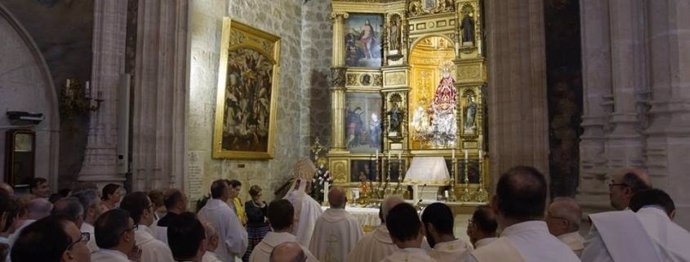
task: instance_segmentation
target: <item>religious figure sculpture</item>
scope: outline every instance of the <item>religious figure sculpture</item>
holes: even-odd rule
[[[462,46],[473,46],[474,44],[474,37],[475,25],[473,17],[472,12],[473,11],[470,10],[466,11],[464,16],[460,24],[460,28],[462,31]]]
[[[442,77],[438,86],[437,86],[432,104],[433,116],[432,124],[434,136],[434,146],[445,146],[454,145],[455,141],[455,135],[457,130],[457,126],[455,112],[457,101],[457,91],[454,85],[455,81],[453,77],[450,74],[449,69],[444,67]]]
[[[464,133],[474,133],[474,132],[476,128],[476,116],[477,106],[473,99],[472,95],[468,95],[470,96],[467,96],[467,104],[464,111],[465,113],[465,119],[463,127],[464,127]]]
[[[427,101],[426,99],[422,99],[416,109],[414,113],[412,121],[412,125],[414,129],[418,136],[423,136],[430,131],[430,121],[426,106]]]
[[[400,49],[400,17],[396,15],[392,19],[390,23],[389,44],[389,50],[391,51]]]
[[[389,117],[389,136],[398,136],[401,132],[401,124],[403,116],[403,113],[400,109],[398,105],[399,102],[395,101],[394,100],[392,107],[387,113]]]

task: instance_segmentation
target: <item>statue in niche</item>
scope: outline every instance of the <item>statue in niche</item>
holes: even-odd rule
[[[454,85],[455,81],[451,75],[447,67],[442,70],[442,78],[436,89],[432,105],[433,116],[432,123],[434,138],[433,138],[435,146],[452,146],[455,142],[455,135],[457,130],[457,126],[455,112],[457,101],[457,91]]]
[[[399,107],[400,98],[395,96],[393,100],[392,98],[392,107],[387,113],[387,114],[389,118],[389,136],[398,136],[401,132],[401,124],[403,116],[403,112],[402,111]]]
[[[464,8],[464,15],[462,21],[461,19],[460,28],[462,31],[461,37],[462,36],[461,42],[463,47],[469,47],[474,46],[475,24],[473,16],[473,12],[471,8],[467,7],[469,8]]]
[[[463,130],[465,134],[471,134],[475,132],[476,128],[476,119],[477,105],[473,100],[473,96],[468,94],[467,99],[467,105],[466,105],[464,110],[465,114],[465,119],[463,127],[464,130]]]
[[[415,110],[413,117],[412,124],[413,127],[418,136],[423,136],[430,131],[430,117],[427,111],[428,111],[426,106],[427,104],[427,98],[422,98],[419,104]]]
[[[393,16],[390,22],[389,35],[389,50],[391,51],[396,50],[400,50],[401,29],[401,25],[400,16],[396,15],[394,16]]]

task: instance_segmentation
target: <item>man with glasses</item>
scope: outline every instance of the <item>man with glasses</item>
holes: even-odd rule
[[[580,256],[584,247],[584,238],[579,234],[580,224],[582,217],[582,212],[578,204],[574,199],[567,197],[557,197],[548,207],[545,219],[550,233],[566,244],[579,256]]]
[[[10,257],[12,261],[18,262],[29,261],[61,261],[90,262],[89,250],[86,244],[91,236],[87,233],[81,233],[75,224],[62,216],[51,216],[39,220],[26,227],[19,235],[12,249]]]
[[[609,194],[612,207],[618,210],[623,210],[627,208],[631,199],[635,193],[653,188],[648,174],[644,171],[636,168],[627,169],[621,170],[613,174],[611,182],[609,184]]]
[[[94,225],[95,237],[99,250],[93,253],[90,258],[94,261],[103,262],[130,262],[128,255],[135,258],[139,256],[137,253],[138,249],[135,246],[135,236],[134,232],[137,227],[130,215],[126,210],[120,209],[113,209],[102,214],[96,221]]]
[[[467,233],[471,242],[475,249],[485,246],[489,244],[497,239],[497,233],[496,233],[498,225],[496,220],[496,216],[493,210],[487,205],[480,205],[475,210],[471,219],[468,220]]]
[[[133,192],[124,197],[119,207],[129,212],[131,217],[138,228],[135,232],[136,245],[142,250],[142,262],[152,262],[157,261],[166,262],[173,261],[173,257],[170,248],[164,243],[153,236],[153,232],[150,228],[154,221],[154,212],[152,203],[145,192]]]

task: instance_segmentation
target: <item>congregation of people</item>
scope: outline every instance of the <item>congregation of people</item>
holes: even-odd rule
[[[196,213],[189,212],[187,195],[180,188],[160,191],[126,193],[122,186],[110,183],[99,190],[88,185],[51,194],[48,182],[38,177],[31,182],[29,194],[19,195],[7,184],[0,184],[0,242],[4,252],[1,260],[18,262],[31,261],[124,261],[158,262],[181,261],[213,262],[244,261],[309,262],[478,261],[690,261],[690,232],[673,222],[675,211],[674,203],[667,193],[653,187],[650,178],[642,169],[626,169],[612,174],[609,189],[611,205],[616,210],[583,216],[583,211],[572,197],[555,197],[548,203],[548,184],[544,175],[533,167],[517,166],[503,173],[496,184],[495,193],[488,204],[477,206],[468,221],[466,231],[469,241],[458,237],[453,209],[445,203],[436,202],[421,208],[399,196],[389,196],[381,202],[379,212],[380,225],[365,234],[360,223],[346,208],[348,201],[345,188],[336,186],[327,191],[328,208],[324,210],[309,194],[311,179],[296,177],[286,197],[265,203],[261,186],[253,185],[248,190],[251,199],[243,203],[239,196],[243,185],[240,181],[221,179],[211,182],[209,198]],[[584,238],[581,232],[589,232]]]

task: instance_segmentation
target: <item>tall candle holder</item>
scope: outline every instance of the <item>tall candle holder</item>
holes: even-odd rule
[[[452,164],[451,169],[451,178],[449,182],[449,195],[447,201],[451,202],[455,202],[456,201],[455,188],[455,178],[457,175],[457,167],[456,169],[457,162],[454,153],[455,149],[453,149],[453,156],[451,160]]]
[[[484,169],[483,164],[483,160],[484,156],[481,150],[480,149],[479,162],[479,186],[474,196],[474,200],[477,202],[487,202],[488,200],[488,192],[484,190],[483,177],[483,173]]]
[[[471,198],[469,190],[469,181],[468,177],[469,173],[469,160],[467,157],[467,153],[465,153],[464,168],[464,185],[462,194],[460,198],[461,202],[468,202],[472,199]]]

